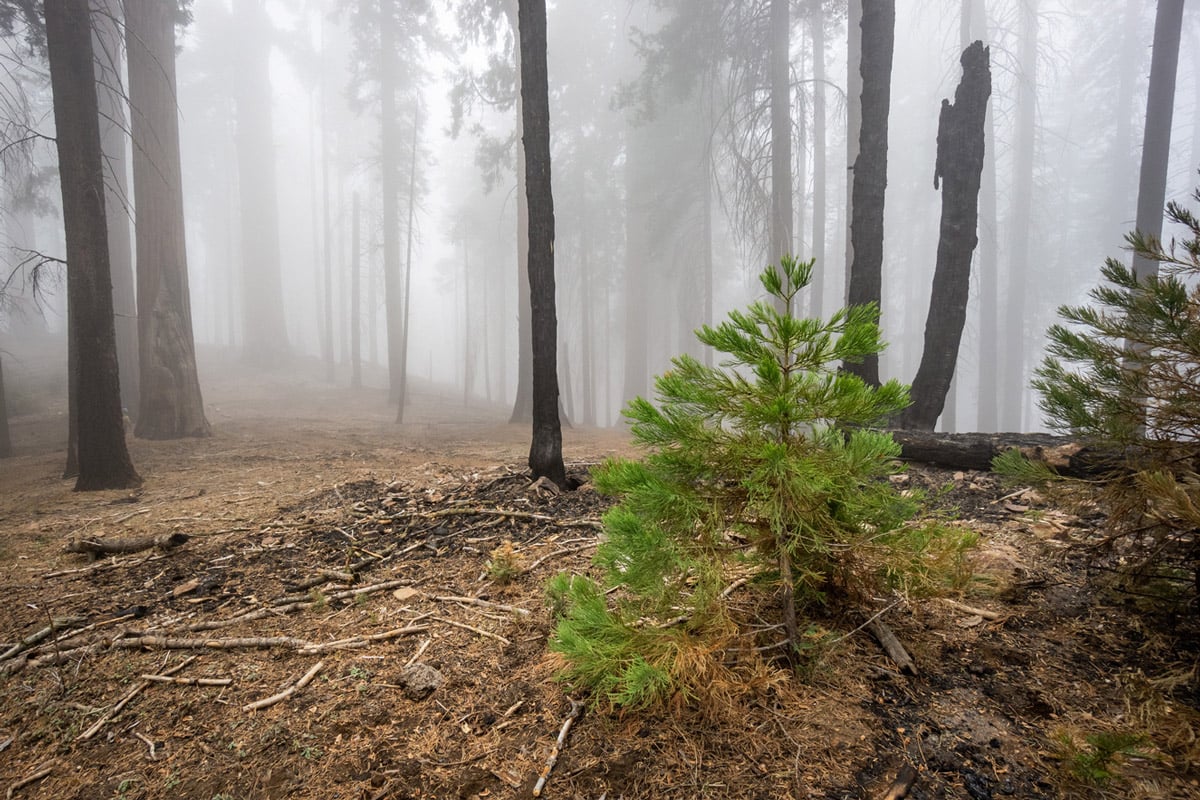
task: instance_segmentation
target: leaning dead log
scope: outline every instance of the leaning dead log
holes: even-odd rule
[[[91,538],[71,539],[64,547],[65,552],[87,554],[91,560],[103,555],[125,554],[137,552],[154,548],[166,550],[179,546],[188,541],[188,535],[180,532],[173,533],[123,538]]]
[[[994,433],[963,433],[951,434],[909,430],[891,430],[893,437],[901,447],[901,459],[951,469],[989,471],[993,458],[1015,448],[1031,460],[1045,464],[1063,475],[1074,477],[1093,477],[1110,471],[1117,460],[1116,454],[1095,449],[1066,437],[1042,434]]]

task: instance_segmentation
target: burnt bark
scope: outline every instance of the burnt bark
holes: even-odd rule
[[[70,315],[69,333],[77,364],[74,387],[77,404],[77,491],[135,487],[142,484],[126,448],[120,397],[104,199],[104,184],[88,0],[57,0],[45,6],[46,27],[68,263],[67,276]]]
[[[520,0],[518,5],[521,60],[521,86],[527,195],[529,212],[529,278],[531,315],[533,427],[529,463],[534,478],[545,477],[564,489],[567,484],[562,455],[562,438],[558,412],[557,343],[554,261],[554,214],[551,177],[548,83],[546,59],[546,0]]]
[[[989,49],[978,40],[965,49],[961,57],[963,76],[956,90],[954,104],[943,99],[939,121],[934,187],[942,186],[942,210],[939,242],[924,340],[924,352],[911,390],[912,404],[901,414],[901,426],[932,431],[941,415],[954,373],[966,317],[972,256],[978,241],[978,203],[984,159],[984,128],[991,87]]]
[[[134,435],[151,440],[209,436],[211,430],[205,416],[197,372],[187,267],[175,74],[175,7],[157,0],[126,0],[130,91],[134,148],[134,187],[135,191],[140,395]]]
[[[861,23],[861,64],[862,90],[860,108],[859,150],[853,169],[853,201],[851,230],[853,261],[850,270],[847,300],[849,305],[881,304],[882,284],[884,203],[887,181],[888,122],[890,111],[890,89],[894,46],[895,14],[894,0],[863,4]],[[878,355],[869,355],[860,363],[846,364],[844,369],[874,386],[880,386]]]
[[[890,433],[901,448],[901,460],[960,470],[990,471],[993,458],[1015,448],[1025,457],[1053,468],[1060,474],[1071,477],[1089,477],[1109,473],[1120,464],[1121,454],[1095,448],[1067,437],[1045,434],[999,433],[970,433],[952,434],[913,430],[894,430]]]

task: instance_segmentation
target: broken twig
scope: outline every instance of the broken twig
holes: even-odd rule
[[[242,707],[242,711],[254,711],[268,707],[288,698],[308,685],[324,665],[324,661],[319,661],[295,683],[284,690],[267,698],[247,704]]]
[[[561,728],[557,739],[545,766],[544,766],[532,792],[533,797],[539,797],[545,785],[563,747],[569,731],[573,723],[578,717],[583,707],[582,703],[570,699],[572,708]]]
[[[79,736],[77,741],[88,741],[93,737],[132,700],[153,682],[149,680],[141,680],[107,712],[100,717],[95,723]],[[172,668],[162,673],[163,677],[171,677],[196,660],[196,656],[191,656]]]

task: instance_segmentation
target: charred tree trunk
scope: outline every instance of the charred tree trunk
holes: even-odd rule
[[[283,307],[278,212],[269,69],[269,22],[263,0],[234,0],[233,5],[241,34],[238,90],[235,95],[236,132],[240,206],[243,283],[243,353],[249,364],[266,367],[278,365],[289,351]]]
[[[942,181],[942,210],[940,236],[925,334],[922,360],[912,386],[912,405],[901,414],[901,426],[932,432],[942,411],[954,374],[966,314],[969,291],[971,260],[978,241],[978,201],[984,156],[984,126],[991,85],[988,48],[976,40],[961,55],[963,77],[956,91],[954,104],[943,99],[939,122],[934,188]]]
[[[853,199],[851,231],[853,256],[846,301],[851,305],[881,304],[882,284],[884,203],[887,183],[888,126],[890,110],[890,88],[894,45],[895,15],[894,0],[864,3],[862,14],[861,61],[862,90],[860,108],[859,152],[853,170]],[[859,364],[846,364],[845,369],[873,386],[880,385],[878,355],[869,355]]]
[[[130,91],[134,148],[134,178],[136,221],[139,356],[141,388],[135,434],[141,438],[164,439],[210,435],[197,374],[187,268],[175,79],[175,7],[157,0],[126,0]]]
[[[557,345],[554,262],[554,215],[551,179],[545,0],[519,0],[519,35],[521,55],[521,88],[524,130],[523,139],[526,156],[526,188],[529,211],[529,269],[533,371],[533,427],[529,463],[534,478],[545,477],[565,489],[566,478],[562,455],[562,438],[558,412]]]
[[[990,471],[993,459],[1006,452],[1015,449],[1028,459],[1050,466],[1060,474],[1072,477],[1098,476],[1110,472],[1121,464],[1123,454],[1095,449],[1066,437],[1043,434],[999,434],[971,433],[951,434],[912,430],[893,430],[891,435],[901,448],[900,459],[949,469]]]
[[[75,487],[76,491],[134,487],[142,484],[126,448],[120,397],[104,199],[104,185],[88,0],[57,0],[46,5],[45,16],[68,262],[69,332],[77,366],[74,393],[77,401],[79,474]]]

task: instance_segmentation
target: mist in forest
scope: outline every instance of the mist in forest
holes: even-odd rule
[[[524,207],[514,0],[305,0],[194,0],[176,35],[175,73],[191,322],[203,372],[223,360],[386,393],[393,405],[412,392],[434,393],[502,422],[521,404],[522,247]],[[763,296],[756,276],[781,251],[816,260],[816,278],[802,311],[827,316],[846,302],[851,204],[861,88],[858,2],[754,0],[558,1],[547,9],[561,410],[576,425],[616,426],[626,400],[653,392],[653,379],[681,352],[707,358],[692,332]],[[881,378],[912,382],[920,364],[938,244],[943,195],[934,186],[940,108],[961,80],[960,54],[976,39],[989,48],[991,79],[978,227],[961,348],[939,431],[1039,431],[1045,427],[1028,384],[1060,304],[1085,302],[1106,256],[1128,260],[1123,237],[1135,224],[1156,5],[1133,0],[901,0],[896,4],[883,215]],[[63,225],[54,146],[47,69],[18,33],[6,40],[3,248],[7,276],[0,342],[10,389],[65,365],[65,314]],[[1187,201],[1200,167],[1200,19],[1184,14],[1165,199]],[[105,153],[111,182],[129,181],[136,149],[127,137]],[[127,87],[118,34],[111,48],[97,48],[113,85]],[[773,95],[772,53],[786,55],[786,102]],[[107,208],[130,231],[130,205]]]

